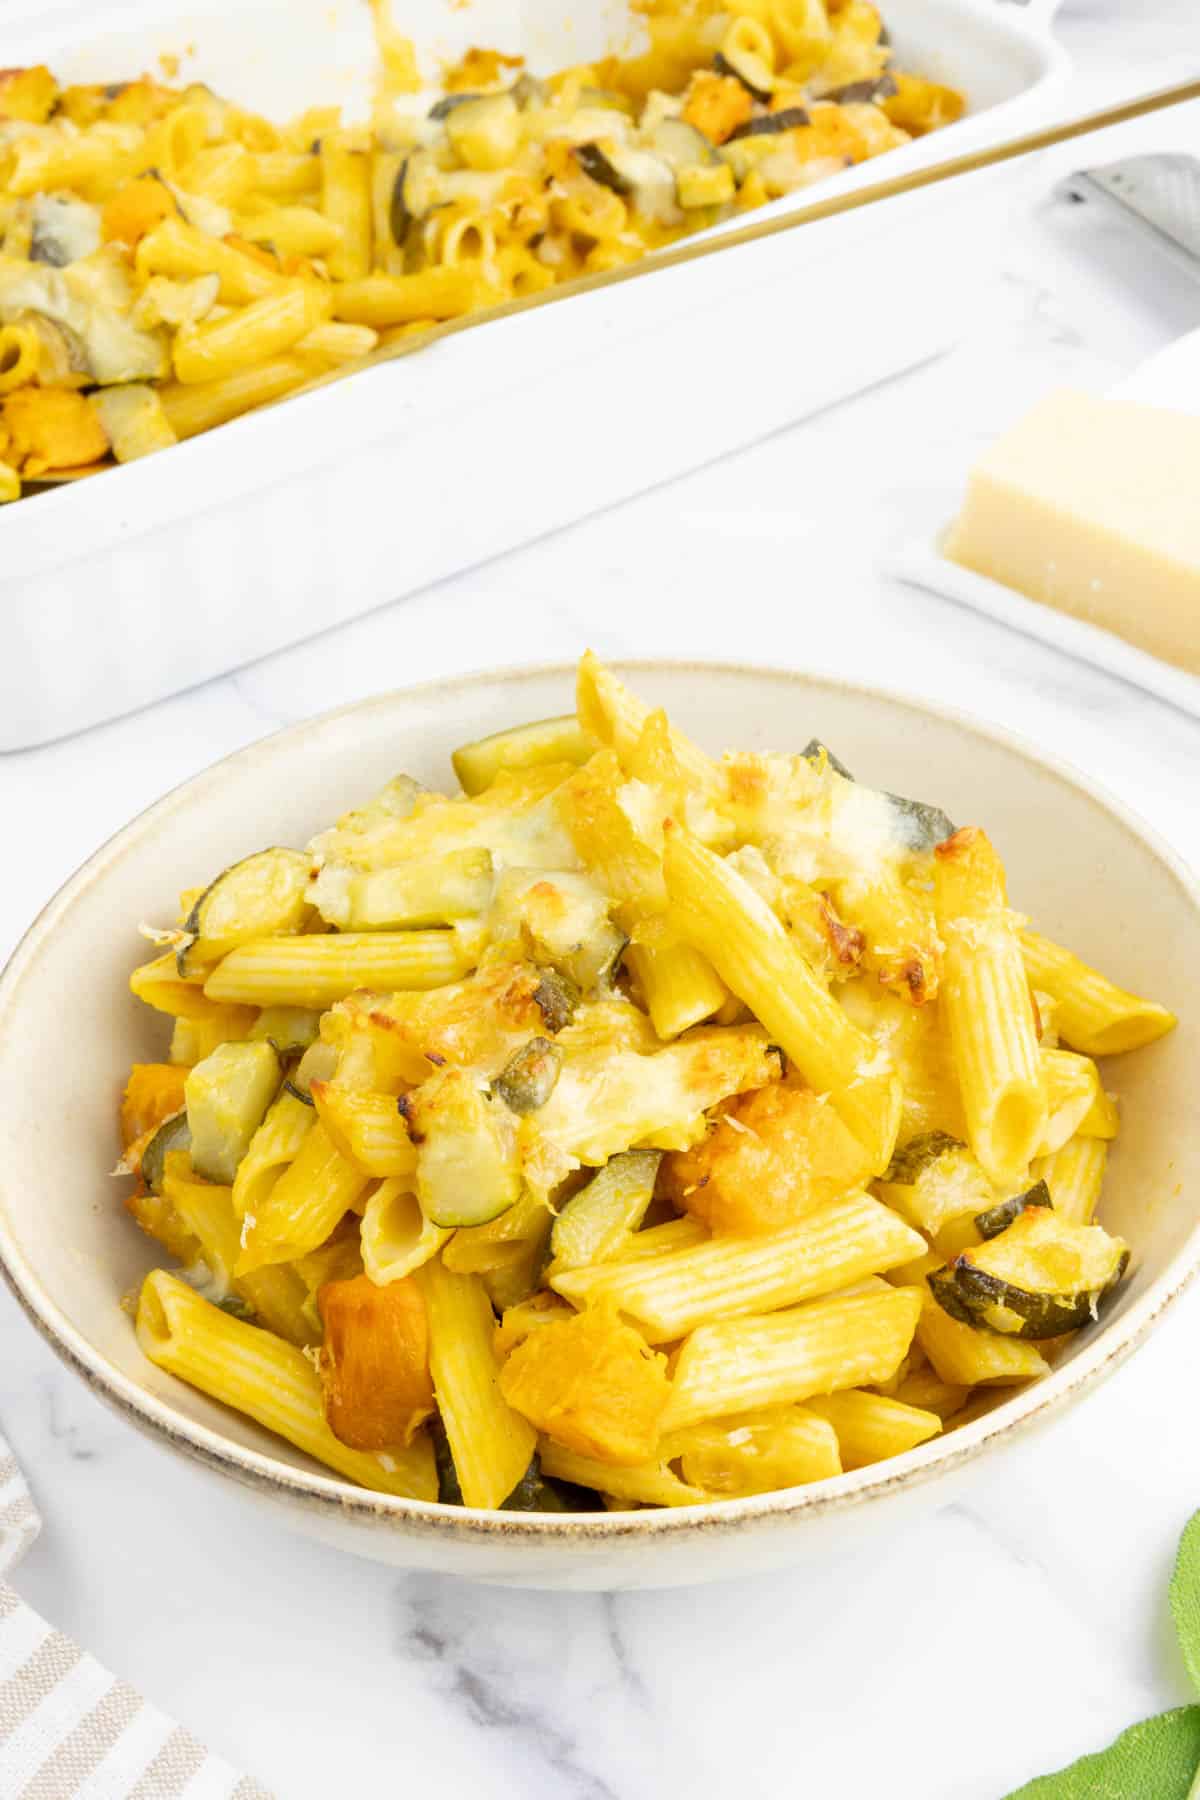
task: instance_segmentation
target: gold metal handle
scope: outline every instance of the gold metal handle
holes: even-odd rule
[[[715,237],[704,237],[649,254],[638,262],[574,278],[560,284],[434,325],[424,332],[392,342],[310,380],[270,404],[279,405],[367,369],[414,354],[447,337],[505,318],[711,256],[891,198],[985,169],[1088,134],[1200,98],[1199,76],[1111,107],[1026,134],[1005,143],[970,152],[807,205],[797,211],[761,217]]]

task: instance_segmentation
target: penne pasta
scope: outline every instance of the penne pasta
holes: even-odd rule
[[[162,1193],[186,1228],[196,1236],[216,1289],[230,1290],[247,1304],[259,1322],[289,1342],[303,1346],[320,1340],[320,1328],[315,1330],[305,1307],[309,1292],[303,1280],[291,1267],[267,1267],[242,1277],[235,1274],[241,1248],[241,1222],[234,1208],[231,1188],[197,1180],[185,1152],[167,1155]]]
[[[493,1344],[493,1309],[477,1276],[451,1273],[436,1259],[423,1264],[416,1273],[429,1316],[430,1356],[435,1392],[465,1505],[486,1508],[499,1507],[525,1473],[538,1440],[530,1424],[509,1406],[499,1390],[499,1371]]]
[[[340,933],[329,936],[303,936],[261,940],[240,946],[225,957],[205,982],[203,993],[210,1001],[326,1008],[359,987],[387,990],[434,988],[468,973],[470,958],[453,932],[417,931],[402,933]]]
[[[1062,1039],[1075,1050],[1093,1056],[1110,1056],[1146,1046],[1174,1028],[1175,1016],[1166,1008],[1119,988],[1066,949],[1028,930],[1021,933],[1021,949],[1030,984],[1050,994],[1057,1004],[1056,1024]]]
[[[1035,1344],[964,1324],[948,1316],[930,1294],[926,1293],[916,1330],[916,1340],[941,1380],[956,1387],[1007,1385],[1032,1379],[1048,1372],[1048,1365]],[[902,1291],[918,1294],[914,1288]]]
[[[361,1223],[361,1251],[364,1268],[372,1280],[381,1285],[407,1277],[436,1254],[452,1235],[450,1230],[433,1224],[422,1212],[414,1192],[403,1178],[394,1178],[380,1183],[367,1199]]]
[[[435,1500],[438,1487],[429,1437],[421,1435],[408,1447],[384,1455],[353,1450],[339,1441],[326,1423],[319,1376],[302,1351],[272,1333],[234,1319],[164,1271],[154,1271],[143,1282],[137,1316],[137,1337],[143,1352],[154,1364],[247,1416],[307,1454],[364,1487],[412,1499]]]
[[[921,1296],[913,1289],[885,1290],[827,1299],[763,1317],[726,1320],[701,1327],[684,1341],[673,1373],[671,1398],[661,1426],[666,1434],[699,1420],[803,1401],[817,1395],[888,1379],[909,1349],[921,1310]]]
[[[971,1146],[987,1174],[998,1184],[1015,1183],[1036,1152],[1046,1128],[1047,1110],[1040,1069],[1031,998],[1015,924],[1008,910],[1003,869],[985,833],[969,827],[936,848],[935,895],[938,926],[946,945],[942,1003]]]
[[[603,1493],[613,1500],[640,1506],[678,1506],[704,1503],[712,1497],[706,1492],[691,1486],[674,1474],[665,1462],[654,1461],[635,1467],[622,1467],[580,1455],[548,1439],[539,1442],[539,1457],[543,1474]]]
[[[706,955],[730,990],[749,1006],[815,1090],[828,1093],[836,1110],[869,1154],[873,1171],[882,1172],[890,1158],[899,1126],[901,1089],[889,1066],[882,1064],[877,1047],[857,1029],[817,980],[774,914],[744,879],[703,846],[677,830],[669,836],[663,858],[672,922],[683,937]]]
[[[862,1389],[822,1397],[814,1397],[807,1402],[808,1409],[828,1422],[836,1434],[842,1467],[848,1471],[904,1453],[938,1434],[943,1427],[939,1413]]]
[[[1035,1179],[1045,1180],[1056,1211],[1069,1223],[1086,1224],[1091,1222],[1100,1198],[1108,1158],[1108,1144],[1102,1137],[1080,1136],[1072,1139],[1051,1154],[1036,1161],[1031,1171]]]
[[[678,1461],[685,1482],[713,1496],[734,1498],[828,1479],[843,1472],[838,1436],[833,1426],[810,1405],[781,1407],[724,1420],[712,1420],[693,1424],[667,1434],[660,1444],[660,1453],[671,1462]]]
[[[636,1319],[652,1342],[672,1341],[713,1319],[768,1312],[833,1291],[907,1261],[922,1249],[924,1241],[888,1208],[860,1192],[832,1202],[787,1231],[751,1237],[716,1237],[706,1243],[646,1260],[624,1260],[550,1274],[551,1285],[575,1305],[610,1304]]]
[[[320,1246],[366,1190],[368,1177],[338,1152],[319,1118],[308,1133],[294,1159],[261,1199],[258,1212],[242,1215],[242,1246],[235,1271],[241,1277],[273,1264],[289,1262]]]

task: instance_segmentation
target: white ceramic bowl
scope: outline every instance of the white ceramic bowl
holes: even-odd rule
[[[143,952],[136,922],[171,918],[178,890],[267,842],[299,842],[400,769],[444,785],[450,749],[464,739],[570,708],[572,672],[555,668],[464,679],[393,693],[283,732],[222,762],[158,803],[107,844],[72,878],[36,921],[0,981],[0,1260],[29,1317],[98,1395],[209,1478],[238,1481],[275,1523],[287,1519],[318,1538],[386,1562],[529,1586],[624,1587],[678,1584],[846,1552],[860,1532],[890,1528],[902,1507],[940,1504],[985,1456],[1052,1417],[1130,1353],[1192,1275],[1200,1258],[1195,1200],[1200,1154],[1194,1075],[1200,1049],[1200,888],[1161,842],[1078,775],[1002,733],[897,696],[781,672],[724,666],[648,664],[632,668],[637,687],[708,747],[795,748],[818,734],[865,780],[940,803],[956,821],[985,823],[1007,862],[1013,902],[1124,984],[1172,1003],[1181,1027],[1151,1048],[1110,1064],[1106,1080],[1121,1093],[1124,1123],[1104,1201],[1104,1220],[1133,1244],[1133,1274],[1097,1327],[1084,1332],[1051,1377],[1006,1399],[985,1417],[896,1460],[806,1488],[711,1507],[553,1518],[475,1513],[377,1496],[350,1486],[142,1360],[120,1300],[156,1258],[122,1212],[112,1179],[116,1101],[130,1061],[163,1054],[162,1027],[127,994],[128,970]]]

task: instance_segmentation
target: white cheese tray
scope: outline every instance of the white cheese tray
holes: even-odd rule
[[[986,174],[899,199],[456,336],[415,355],[243,418],[167,451],[11,505],[0,512],[0,751],[28,747],[128,711],[317,633],[749,443],[944,349],[957,338],[997,254],[997,215],[1013,188]],[[279,118],[335,96],[351,116],[367,95],[374,49],[366,0],[198,0],[138,0],[124,6],[7,0],[4,62],[46,62],[65,80],[117,79],[153,66],[158,55],[186,53],[181,73]],[[887,155],[888,175],[1015,136],[1048,118],[1068,65],[1049,28],[1056,0],[884,0],[898,59],[966,91],[969,111],[960,123]],[[419,47],[441,59],[480,43],[524,53],[537,71],[624,44],[630,24],[621,0],[472,0],[406,0],[394,10]],[[832,179],[823,194],[878,180],[884,165],[868,163]],[[537,619],[513,621],[534,653]],[[812,190],[773,203],[779,211],[804,205]]]
[[[907,582],[943,596],[1144,689],[1200,719],[1200,678],[1169,664],[1100,627],[1037,603],[1003,584],[950,562],[941,551],[948,527],[931,539],[907,545],[889,561],[889,571]],[[1188,334],[1150,358],[1111,391],[1117,397],[1200,415],[1200,330]]]

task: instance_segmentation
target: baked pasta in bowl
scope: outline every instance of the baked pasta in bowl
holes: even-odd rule
[[[1200,934],[1195,888],[1138,827],[1065,773],[978,727],[886,696],[765,672],[661,666],[623,676],[585,657],[572,714],[566,672],[535,672],[398,694],[285,733],[201,776],[126,830],[53,903],[10,965],[0,1000],[0,1064],[9,1094],[61,1087],[63,1051],[41,994],[78,993],[82,1025],[70,1116],[53,1146],[30,1143],[27,1105],[0,1114],[5,1180],[0,1241],[10,1281],[53,1343],[137,1421],[340,1542],[387,1559],[536,1584],[638,1585],[766,1566],[922,1496],[1078,1391],[1129,1350],[1191,1271],[1197,1250],[1185,1179],[1197,1156],[1186,1069],[1192,1010],[1171,969]],[[124,1212],[104,1167],[114,1096],[122,1094]],[[1119,924],[1135,905],[1153,909],[1159,929],[1130,943]],[[157,952],[129,971],[139,921]]]

